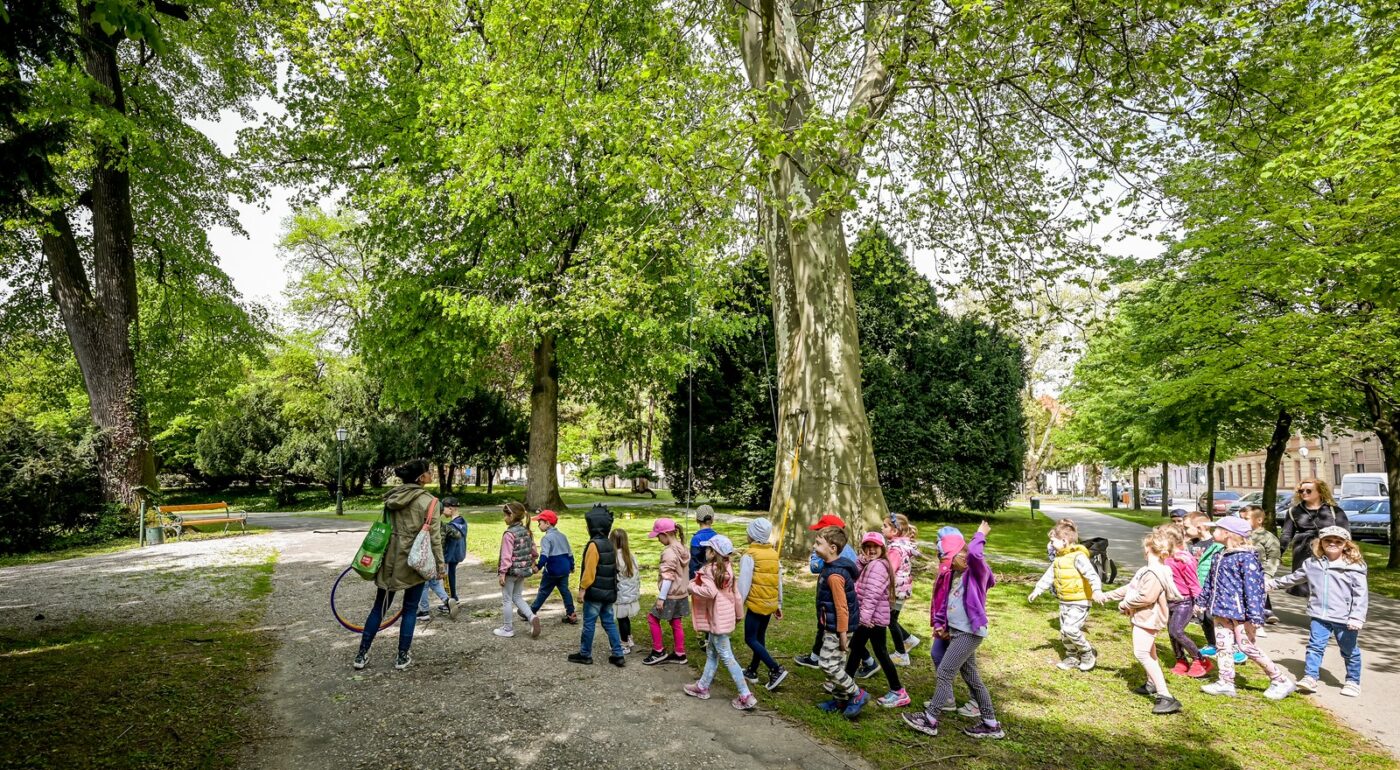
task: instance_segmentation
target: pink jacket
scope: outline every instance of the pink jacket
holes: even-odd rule
[[[661,599],[683,599],[689,594],[689,569],[688,565],[690,558],[688,550],[677,540],[666,546],[661,555],[659,574],[659,581],[671,580],[669,594]]]
[[[689,584],[692,597],[692,624],[695,631],[717,634],[729,634],[735,629],[743,613],[743,605],[737,594],[737,580],[731,568],[726,568],[727,584],[725,588],[719,588],[715,576],[715,564],[706,564],[697,574],[696,579]]]
[[[890,625],[891,605],[889,589],[895,574],[888,560],[879,557],[866,563],[861,572],[856,584],[856,593],[859,605],[860,625],[871,627],[881,627]]]
[[[1197,558],[1187,550],[1182,550],[1167,559],[1166,564],[1170,569],[1175,587],[1182,598],[1192,600],[1202,592],[1197,572]]]

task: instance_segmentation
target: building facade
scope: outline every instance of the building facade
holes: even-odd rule
[[[1279,469],[1279,488],[1286,489],[1304,479],[1313,478],[1323,479],[1335,488],[1340,485],[1343,475],[1350,473],[1385,472],[1386,468],[1378,438],[1372,433],[1350,433],[1329,431],[1318,437],[1291,437]],[[1217,464],[1217,488],[1245,491],[1263,490],[1266,451],[1262,450],[1240,455]]]

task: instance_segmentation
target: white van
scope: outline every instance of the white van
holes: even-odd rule
[[[1346,497],[1388,497],[1388,486],[1387,475],[1383,473],[1351,473],[1343,476],[1341,487],[1336,496],[1340,499]]]

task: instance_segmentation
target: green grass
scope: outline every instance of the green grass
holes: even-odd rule
[[[253,629],[262,612],[260,599],[270,592],[274,556],[262,564],[229,568],[217,577],[220,589],[237,592],[251,601],[249,609],[238,621],[101,626],[81,622],[36,634],[0,633],[0,718],[12,736],[21,736],[23,743],[0,755],[0,768],[205,768],[235,766],[245,746],[267,727],[255,684],[277,645],[273,632]]]
[[[121,552],[139,547],[137,538],[117,538],[102,544],[80,546],[49,551],[14,554],[0,556],[0,568],[48,563],[77,558]],[[167,542],[193,540],[210,540],[238,536],[245,534],[238,529],[230,529],[228,533],[223,533],[223,524],[206,526],[203,531],[194,527],[188,527],[179,540],[171,540]],[[269,528],[250,524],[247,528],[247,534],[269,532]]]

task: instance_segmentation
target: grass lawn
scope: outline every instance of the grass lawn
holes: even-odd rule
[[[46,563],[90,556],[114,553],[139,547],[135,537],[117,539],[100,544],[65,548],[56,550],[7,555],[0,556],[0,568]],[[172,540],[168,542],[215,539],[238,536],[245,533],[237,529],[231,529],[228,533],[223,532],[223,524],[204,527],[205,531],[189,526],[179,540]],[[270,531],[267,527],[248,525],[247,533],[252,534]]]
[[[153,768],[202,768],[234,766],[247,743],[265,728],[255,684],[277,643],[273,632],[253,630],[262,608],[258,600],[270,593],[273,560],[264,564],[229,568],[220,581],[221,590],[237,590],[251,602],[246,616],[233,622],[179,623],[106,627],[76,624],[30,636],[0,632],[0,716],[11,735],[23,742],[0,755],[0,768],[134,767]]]
[[[1153,718],[1149,701],[1129,692],[1145,679],[1131,654],[1126,618],[1096,609],[1088,633],[1101,654],[1099,669],[1089,674],[1062,672],[1053,667],[1059,657],[1057,607],[1051,599],[1030,606],[1024,599],[1044,563],[1045,536],[1052,522],[1040,516],[1032,522],[1024,508],[995,514],[989,544],[1000,582],[990,595],[991,634],[979,653],[982,677],[987,681],[1009,736],[1006,741],[981,743],[959,733],[970,722],[957,716],[945,721],[944,735],[930,739],[903,727],[897,711],[887,711],[872,703],[855,723],[820,712],[814,705],[825,698],[820,671],[797,668],[777,694],[758,689],[761,706],[799,723],[823,739],[843,745],[883,768],[929,766],[944,757],[964,767],[1191,768],[1394,767],[1390,756],[1300,697],[1273,704],[1259,695],[1268,682],[1258,672],[1246,670],[1240,681],[1246,693],[1236,700],[1212,700],[1199,692],[1197,682],[1173,678],[1174,694],[1187,705],[1183,714]],[[814,637],[814,579],[801,561],[786,565],[785,617],[769,626],[770,650],[788,667],[792,657],[809,649]],[[935,678],[928,651],[932,572],[923,572],[900,621],[924,641],[915,651],[913,665],[898,671],[916,704],[932,696]],[[616,526],[626,529],[643,570],[643,597],[655,594],[659,547],[646,537],[654,512],[633,509],[631,519],[620,509]],[[494,566],[503,524],[497,514],[472,514],[468,549]],[[581,516],[565,515],[559,524],[579,554],[586,539]],[[716,685],[716,708],[724,707],[734,688],[722,670]],[[716,526],[742,549],[746,539],[739,524]],[[882,673],[861,682],[877,697],[886,691]],[[701,645],[690,639],[691,665],[697,673],[704,663]],[[742,664],[750,655],[737,628],[732,638]],[[924,540],[930,540],[941,522],[917,522]],[[971,535],[977,518],[952,522]],[[967,700],[965,685],[956,686],[960,701]],[[1170,657],[1165,635],[1158,648]],[[643,625],[634,623],[634,632],[646,633]]]
[[[227,502],[233,509],[252,512],[335,513],[335,500],[322,489],[301,489],[294,504],[279,506],[269,491],[261,489],[235,488],[217,492],[198,490],[175,490],[166,495],[163,504],[176,505],[216,502]],[[473,486],[457,487],[452,494],[466,507],[499,506],[510,501],[524,501],[524,487],[496,485],[491,493]],[[568,505],[589,505],[596,501],[654,501],[649,495],[631,493],[626,486],[621,490],[610,490],[606,496],[601,488],[561,488],[561,496]],[[344,507],[347,512],[381,511],[384,495],[388,488],[369,488],[362,494],[345,497]],[[669,490],[656,490],[655,502],[663,504],[673,502]],[[436,492],[437,484],[430,484],[427,488]]]

